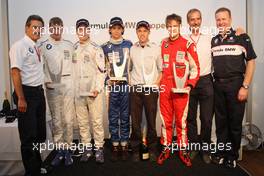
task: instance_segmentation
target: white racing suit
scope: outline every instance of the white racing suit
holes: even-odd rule
[[[56,41],[50,38],[43,42],[42,41],[41,49],[41,53],[45,60],[45,74],[46,94],[52,118],[52,129],[53,139],[55,144],[60,145],[56,148],[66,149],[62,147],[67,147],[72,144],[73,138],[73,121],[75,113],[74,104],[74,98],[73,75],[73,70],[72,55],[74,50],[73,45],[70,41],[64,40]],[[54,88],[54,85],[62,85],[57,87]]]
[[[76,109],[77,119],[79,125],[81,141],[84,145],[91,146],[91,133],[92,131],[96,149],[97,148],[103,147],[104,143],[103,111],[104,85],[104,81],[106,76],[105,71],[105,63],[103,50],[93,42],[89,41],[84,44],[76,43],[75,48],[74,56],[73,58],[74,62],[75,78],[76,83],[75,87],[76,93],[75,105]],[[98,91],[99,93],[96,98],[92,96],[94,91]],[[92,127],[92,129],[89,128]]]

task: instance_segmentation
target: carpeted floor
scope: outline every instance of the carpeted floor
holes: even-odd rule
[[[251,175],[252,176],[263,176],[264,174],[263,170],[264,162],[264,150],[263,148],[258,150],[252,151],[243,151],[243,160],[238,163],[241,167],[245,168]]]
[[[49,175],[52,176],[80,176],[84,175],[95,176],[173,176],[177,175],[182,176],[240,176],[248,176],[248,174],[239,167],[233,169],[229,169],[222,166],[218,166],[213,164],[206,164],[202,161],[200,157],[196,157],[191,168],[188,168],[182,164],[178,157],[177,153],[173,154],[170,159],[167,160],[164,165],[160,166],[155,163],[148,161],[143,161],[135,163],[130,160],[126,161],[110,162],[110,145],[108,140],[105,146],[105,163],[100,165],[96,164],[94,160],[84,163],[79,162],[79,158],[74,156],[74,163],[71,167],[66,167],[62,165],[55,168],[53,170]],[[53,152],[49,157],[47,161],[51,160],[54,154]]]

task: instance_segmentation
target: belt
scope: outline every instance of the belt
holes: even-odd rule
[[[200,79],[212,78],[212,77],[211,73],[206,75],[200,76]]]
[[[115,85],[120,85],[127,84],[127,81],[113,81]]]
[[[163,77],[162,75],[163,79],[169,80],[173,80],[174,78],[174,76],[172,75],[163,75]]]
[[[71,76],[71,74],[66,74],[64,75],[60,75],[63,77]]]
[[[89,76],[80,76],[80,78],[89,78]]]
[[[143,84],[135,84],[137,85],[133,85],[133,87],[143,87],[145,85]]]
[[[235,76],[227,78],[215,78],[215,81],[218,82],[222,83],[227,82],[228,82],[238,79],[243,79],[243,76],[239,75],[241,76]]]
[[[32,86],[22,85],[23,90],[24,89],[33,90],[42,90],[42,85],[36,86]]]

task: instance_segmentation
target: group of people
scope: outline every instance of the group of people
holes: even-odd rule
[[[52,131],[54,143],[59,145],[51,165],[56,166],[63,161],[66,166],[73,164],[72,153],[69,148],[73,140],[73,124],[75,115],[79,126],[80,141],[83,145],[87,146],[81,156],[80,162],[86,162],[94,157],[97,163],[104,163],[104,129],[103,125],[104,93],[109,92],[107,103],[109,124],[112,148],[111,161],[127,160],[129,156],[128,149],[130,143],[132,150],[132,160],[136,162],[140,160],[140,146],[142,142],[142,114],[144,108],[147,125],[147,130],[145,142],[149,149],[149,159],[161,165],[172,155],[174,129],[175,125],[177,136],[177,146],[179,146],[179,157],[185,166],[192,166],[192,161],[199,151],[188,149],[189,143],[211,143],[212,116],[215,115],[217,142],[224,144],[231,143],[231,150],[217,150],[216,154],[211,154],[209,150],[200,151],[203,160],[208,163],[224,164],[228,167],[235,168],[241,141],[242,121],[249,88],[254,72],[256,55],[253,49],[249,36],[243,32],[239,34],[231,27],[232,18],[230,10],[226,8],[219,8],[215,13],[216,25],[219,30],[219,34],[212,38],[200,31],[202,20],[201,12],[197,9],[191,9],[187,14],[187,21],[190,27],[190,35],[182,36],[180,32],[182,18],[175,14],[168,15],[165,21],[169,36],[161,41],[161,46],[157,45],[148,39],[151,31],[150,24],[146,21],[139,21],[136,26],[138,41],[134,44],[130,41],[123,38],[125,28],[121,17],[115,17],[110,20],[109,30],[110,40],[101,46],[91,41],[89,33],[89,22],[85,19],[81,19],[76,22],[76,31],[79,41],[75,44],[62,38],[63,22],[59,17],[52,17],[49,22],[49,28],[53,31],[47,40],[39,42],[41,30],[44,25],[43,19],[37,15],[28,16],[25,26],[25,37],[13,44],[10,50],[11,71],[14,87],[14,92],[13,96],[19,112],[18,125],[21,143],[21,153],[26,175],[39,175],[42,161],[38,150],[33,150],[33,144],[45,142],[46,136],[46,123],[45,119],[46,109],[45,96],[52,116]],[[159,154],[157,138],[156,120],[158,105],[160,110],[159,115],[162,121],[160,142],[163,147]],[[198,106],[200,110],[201,132],[199,136],[197,130],[197,112]],[[130,136],[130,115],[132,128]]]

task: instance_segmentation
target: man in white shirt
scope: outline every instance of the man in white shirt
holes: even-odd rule
[[[149,41],[150,29],[150,24],[146,21],[137,22],[136,31],[139,41],[134,44],[131,48],[130,53],[132,69],[130,73],[130,85],[132,86],[132,90],[130,94],[130,102],[132,125],[131,144],[133,152],[133,161],[139,161],[140,158],[139,153],[140,145],[142,142],[142,131],[141,127],[143,107],[144,106],[147,125],[147,134],[146,143],[149,148],[150,158],[151,161],[156,161],[157,149],[156,150],[157,144],[156,119],[157,111],[157,102],[159,94],[158,89],[162,73],[162,65],[161,52],[160,47],[153,43]]]
[[[79,126],[80,131],[81,141],[86,147],[86,149],[82,155],[81,162],[86,162],[93,157],[93,149],[91,141],[91,132],[93,133],[95,153],[95,158],[97,163],[104,163],[104,155],[103,151],[104,139],[103,114],[103,99],[104,83],[106,75],[105,72],[105,65],[104,54],[102,48],[91,41],[89,33],[90,31],[89,24],[88,20],[84,19],[79,19],[76,23],[76,29],[79,40],[75,45],[74,58],[73,56],[74,64],[74,69],[76,86],[76,98],[75,105],[76,109],[77,119]],[[90,125],[92,128],[90,131]]]
[[[188,37],[196,46],[197,50],[198,58],[200,65],[200,76],[198,81],[196,87],[191,90],[190,95],[189,104],[189,108],[187,120],[188,130],[188,138],[191,143],[206,143],[209,145],[211,142],[211,132],[212,124],[214,99],[213,88],[213,81],[211,73],[212,69],[211,48],[211,37],[209,34],[205,34],[201,33],[200,29],[202,20],[201,12],[197,9],[190,9],[187,14],[187,21],[190,27],[191,33]],[[197,132],[197,111],[198,105],[199,103],[200,113],[201,127],[200,140]],[[201,151],[203,161],[206,163],[210,163],[209,152],[211,151]],[[192,160],[198,153],[198,151],[193,150],[190,155]]]
[[[43,19],[37,15],[32,15],[28,17],[25,26],[25,37],[14,43],[10,50],[11,76],[12,76],[14,87],[13,99],[18,109],[18,127],[21,144],[21,154],[26,176],[32,176],[39,175],[42,162],[39,150],[33,147],[40,143],[45,142],[46,136],[46,108],[44,92],[42,85],[44,81],[43,62],[38,48],[35,44],[40,37],[41,29],[44,25]]]
[[[212,68],[211,41],[212,37],[211,34],[205,34],[200,30],[202,21],[202,17],[201,13],[199,9],[190,9],[187,14],[187,21],[189,25],[191,34],[187,38],[189,39],[196,45],[198,57],[200,65],[200,77],[198,82],[195,88],[191,90],[190,95],[188,117],[187,116],[188,134],[188,138],[191,143],[197,143],[210,145],[211,141],[212,120],[214,113],[214,93],[212,73]],[[207,164],[211,162],[210,157],[209,159],[210,150],[206,151],[201,151],[201,155],[203,160]],[[198,136],[197,127],[197,115],[198,103],[199,107],[201,126],[200,137]],[[194,150],[193,150],[190,156],[192,161],[199,152]],[[242,28],[238,28],[236,35],[240,35],[244,32]]]
[[[49,22],[50,37],[46,41],[42,42],[41,47],[41,54],[43,55],[45,62],[45,81],[47,97],[48,102],[52,117],[52,123],[53,139],[57,149],[57,153],[51,164],[55,166],[59,165],[64,158],[65,160],[65,166],[71,165],[73,161],[71,157],[71,153],[69,150],[69,146],[71,146],[73,139],[74,99],[73,73],[73,69],[72,56],[74,50],[73,45],[70,41],[62,39],[63,27],[63,21],[57,17],[52,17]]]

